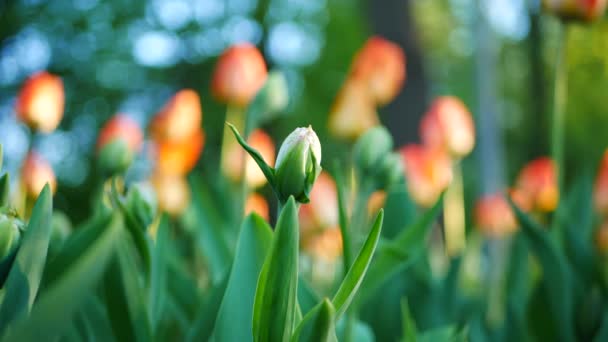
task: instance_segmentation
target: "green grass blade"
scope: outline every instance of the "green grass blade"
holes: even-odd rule
[[[11,322],[21,315],[29,313],[38,292],[46,260],[51,231],[52,197],[50,188],[47,183],[37,199],[20,247],[5,284],[6,292],[0,310],[0,333],[4,331]]]
[[[260,168],[265,176],[268,180],[271,185],[275,184],[274,177],[275,179],[275,173],[273,168],[266,163],[262,155],[255,149],[248,144],[239,133],[235,126],[229,123],[228,124],[238,142],[248,153],[252,157],[256,163]]]
[[[322,341],[324,342],[337,341],[335,326],[335,309],[330,301],[326,298],[316,306],[306,315],[304,317],[296,329],[291,339],[292,342],[303,341],[301,342],[308,341],[313,342]]]
[[[401,302],[402,316],[402,323],[403,335],[402,342],[416,342],[417,329],[413,318],[410,311],[407,299],[403,298]]]
[[[287,341],[291,336],[293,331],[296,313],[298,273],[299,226],[296,205],[294,198],[290,197],[282,211],[278,221],[271,248],[267,255],[259,278],[254,302],[253,329],[254,341],[263,342]]]

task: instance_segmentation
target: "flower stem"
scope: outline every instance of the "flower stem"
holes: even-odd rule
[[[465,230],[465,219],[464,196],[462,171],[460,163],[453,163],[453,178],[452,182],[446,191],[444,201],[444,215],[445,237],[446,252],[448,256],[454,256],[464,249],[466,243]]]
[[[564,160],[564,121],[566,113],[567,99],[568,68],[567,63],[567,56],[568,24],[564,23],[561,27],[560,31],[555,69],[555,73],[553,113],[551,132],[551,155],[557,167],[558,189],[563,190]]]

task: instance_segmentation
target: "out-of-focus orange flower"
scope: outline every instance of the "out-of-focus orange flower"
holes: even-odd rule
[[[183,176],[177,175],[160,174],[156,173],[151,179],[151,182],[155,190],[159,208],[164,211],[172,215],[177,215],[183,212],[187,207],[190,201],[190,190],[187,182]]]
[[[338,217],[337,190],[335,182],[331,176],[326,172],[322,171],[314,184],[309,196],[310,202],[301,206],[299,214],[301,232],[304,235],[314,231],[338,225],[339,218]]]
[[[378,36],[375,36],[368,39],[364,46],[359,50],[354,59],[351,68],[350,78],[359,80],[367,85],[367,90],[377,105],[384,105],[392,101],[402,88],[406,77],[406,59],[403,50],[396,44]]]
[[[428,146],[435,148],[444,148],[453,158],[461,158],[470,153],[474,146],[475,140],[475,129],[473,120],[470,113],[462,101],[455,97],[447,96],[436,98],[429,110],[422,119],[420,127],[420,133],[423,143]]]
[[[374,102],[367,90],[365,84],[358,80],[351,79],[346,81],[335,100],[330,113],[328,126],[331,133],[335,136],[342,139],[355,140],[367,130],[379,124],[379,121]]]
[[[252,188],[256,188],[266,184],[267,180],[263,173],[251,156],[239,145],[235,139],[233,139],[225,145],[226,150],[225,157],[222,162],[222,167],[227,176],[232,180],[236,182],[242,178],[242,161],[246,161],[245,171],[247,184]],[[274,143],[271,137],[261,129],[257,129],[252,132],[248,139],[248,144],[258,150],[268,165],[274,166],[276,153]]]
[[[550,158],[545,157],[541,157],[527,164],[522,170],[519,175],[516,183],[517,195],[521,197],[520,201],[530,208],[531,211],[548,212],[553,211],[557,207],[559,199],[559,192],[557,184],[557,172],[555,164]]]
[[[369,216],[373,216],[377,214],[384,205],[387,197],[387,193],[382,190],[378,190],[380,191],[375,191],[369,198],[367,207]]]
[[[604,0],[543,0],[543,4],[546,10],[565,19],[575,19],[587,21],[592,21],[602,17],[605,11],[608,1]]]
[[[150,124],[150,130],[152,137],[156,140],[166,140],[177,141],[186,139],[193,136],[201,129],[202,119],[202,112],[200,98],[198,94],[193,90],[189,89],[184,89],[176,93],[167,103],[160,112],[157,113]]]
[[[327,262],[333,262],[342,255],[343,248],[341,231],[337,226],[324,230],[307,241],[303,248],[303,250],[313,256],[313,257],[321,259]]]
[[[47,183],[48,183],[53,194],[55,193],[56,187],[56,180],[54,172],[50,164],[40,155],[34,151],[30,151],[27,156],[23,164],[21,172],[22,181],[25,187],[27,195],[33,198],[37,197]]]
[[[65,97],[63,83],[60,77],[51,74],[47,72],[39,72],[27,79],[20,92],[16,104],[16,111],[19,119],[25,123],[32,129],[47,133],[56,129],[60,122],[63,116]]]
[[[143,141],[143,132],[137,123],[131,118],[123,114],[117,114],[104,125],[99,134],[97,142],[97,151],[101,150],[105,145],[117,139],[121,139],[125,141],[131,152],[136,152],[141,148]]]
[[[158,172],[162,174],[181,175],[185,175],[195,167],[198,160],[204,147],[205,137],[203,131],[199,130],[192,137],[177,141],[159,141],[155,143],[156,161],[156,168]]]
[[[232,46],[223,52],[219,58],[212,78],[212,82],[211,86],[213,95],[217,100],[243,107],[247,106],[264,84],[267,76],[267,69],[262,55],[254,45],[247,43]]]
[[[497,194],[488,195],[480,198],[475,207],[475,220],[478,228],[484,233],[493,237],[500,237],[513,233],[517,228],[517,223],[514,215],[502,192]]]
[[[599,168],[595,182],[594,188],[594,192],[593,196],[595,209],[596,209],[598,213],[604,215],[608,214],[608,149],[604,154],[604,155]]]
[[[452,173],[451,162],[445,151],[438,149],[434,149],[420,145],[411,144],[405,146],[400,150],[403,160],[408,189],[410,196],[420,205],[426,207],[433,205],[452,180]]]
[[[267,221],[269,220],[269,207],[268,203],[265,198],[261,195],[257,193],[251,193],[248,197],[246,201],[244,209],[245,215],[249,215],[251,213],[256,213]]]
[[[508,192],[511,199],[517,207],[518,207],[522,210],[528,212],[528,211],[532,210],[533,203],[531,203],[531,199],[523,190],[516,188],[511,188]]]

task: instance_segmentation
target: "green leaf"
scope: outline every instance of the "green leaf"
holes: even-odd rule
[[[117,202],[124,217],[126,227],[131,236],[142,262],[145,278],[147,281],[150,274],[151,263],[150,248],[145,231],[147,227],[142,227],[126,207],[121,199],[117,199]]]
[[[2,170],[3,162],[3,147],[1,143],[0,145],[0,171]]]
[[[434,222],[441,211],[442,205],[442,196],[434,206],[417,219],[413,224],[403,230],[391,241],[380,245],[376,258],[370,267],[369,276],[364,280],[361,301],[368,299],[370,295],[395,274],[404,269],[417,257],[422,254],[426,247],[425,240],[429,233]]]
[[[222,300],[215,324],[213,339],[217,341],[252,341],[252,330],[253,308],[257,282],[268,250],[272,242],[272,230],[264,220],[255,213],[247,217],[243,223],[237,245],[236,253],[227,287]]]
[[[9,191],[10,189],[9,174],[7,173],[0,177],[0,207],[4,207],[9,205]]]
[[[553,318],[555,326],[560,332],[563,339],[569,341],[574,340],[572,299],[572,287],[570,275],[564,256],[560,252],[556,242],[550,238],[549,233],[542,228],[519,208],[508,198],[510,204],[522,229],[521,233],[525,235],[538,259],[543,270],[543,286],[549,302],[550,310],[546,310]]]
[[[601,325],[593,341],[595,342],[599,342],[608,341],[608,310],[605,310],[602,320]]]
[[[339,319],[346,310],[355,296],[359,287],[364,279],[367,270],[370,264],[380,237],[384,215],[382,209],[378,215],[366,240],[352,266],[346,275],[332,301],[333,304],[336,309],[336,319]]]
[[[115,216],[112,222],[98,239],[94,241],[66,271],[40,297],[28,318],[16,321],[9,330],[3,341],[51,341],[62,335],[71,325],[74,314],[84,305],[91,296],[113,253],[114,247],[122,236],[122,229],[119,218]]]
[[[326,298],[325,298],[306,315],[304,317],[296,329],[290,341],[299,341],[322,342],[337,341],[335,326],[335,310],[331,302]]]
[[[433,342],[438,341],[461,342],[467,341],[466,336],[466,331],[459,332],[455,326],[446,326],[433,329],[420,334],[417,340],[419,342]]]
[[[403,298],[401,301],[402,314],[403,342],[416,342],[417,330],[415,323],[411,315],[407,299]]]
[[[160,221],[156,235],[156,237],[152,252],[152,263],[150,289],[149,295],[150,311],[150,317],[153,331],[156,331],[157,327],[161,318],[166,300],[167,290],[167,267],[166,263],[167,255],[167,247],[170,238],[169,233],[169,217],[164,213]]]
[[[300,276],[299,279],[297,291],[298,293],[298,303],[300,306],[303,313],[305,314],[315,307],[320,300],[320,297],[302,276]]]
[[[227,123],[234,135],[238,142],[249,154],[254,160],[260,168],[270,184],[274,187],[275,181],[275,170],[265,162],[261,154],[257,150],[252,147],[243,139],[234,125]]]
[[[349,223],[348,220],[347,207],[346,188],[341,170],[342,170],[339,161],[336,161],[333,176],[336,184],[338,205],[339,223],[342,237],[343,253],[343,257],[344,273],[348,270],[352,261],[352,245],[350,231],[348,228]]]
[[[0,334],[4,331],[10,323],[21,315],[29,314],[37,294],[46,260],[51,231],[52,197],[50,188],[47,183],[40,194],[34,206],[31,217],[23,237],[22,242],[5,284],[6,290],[5,296],[0,309]]]
[[[298,273],[299,226],[295,199],[291,196],[280,214],[270,250],[267,255],[259,278],[254,302],[253,329],[254,341],[264,342],[287,341],[291,336],[293,331],[296,312]]]
[[[195,320],[192,324],[190,330],[187,335],[186,341],[209,341],[212,334],[212,331],[215,324],[218,312],[228,284],[228,276],[226,276],[223,281],[210,290],[200,307]]]

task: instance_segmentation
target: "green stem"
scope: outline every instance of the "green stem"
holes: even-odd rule
[[[557,167],[558,189],[563,190],[564,160],[564,122],[566,113],[567,99],[568,67],[567,62],[567,47],[568,33],[569,25],[566,23],[561,27],[560,32],[555,69],[554,102],[551,137],[551,155]]]
[[[444,216],[445,238],[445,247],[448,256],[454,256],[464,249],[466,243],[465,230],[465,213],[464,200],[463,177],[460,163],[453,163],[453,178],[452,182],[446,191],[444,201]]]

